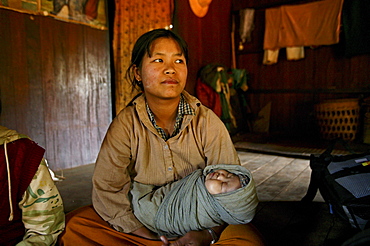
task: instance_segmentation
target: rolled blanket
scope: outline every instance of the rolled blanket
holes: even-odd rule
[[[202,230],[223,224],[224,223],[233,224],[248,223],[253,219],[258,202],[254,182],[249,171],[242,166],[234,165],[225,165],[221,164],[217,165],[208,166],[203,170],[198,169],[181,180],[162,187],[157,187],[134,182],[131,192],[132,196],[132,206],[136,217],[149,229],[161,235],[172,237],[181,236],[192,230]],[[215,195],[211,195],[206,189],[204,182],[206,174],[217,169],[224,169],[236,174],[243,174],[249,177],[250,181],[247,185],[232,192]]]

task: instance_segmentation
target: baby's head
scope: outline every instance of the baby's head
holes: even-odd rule
[[[228,171],[224,169],[216,169],[206,175],[205,180],[205,185],[209,193],[213,195],[218,194],[230,192],[238,189],[245,186],[249,182],[249,178],[245,175],[241,174],[235,174]]]
[[[203,175],[205,182],[205,187],[209,192],[215,201],[214,205],[215,205],[222,221],[228,224],[243,224],[248,223],[253,219],[258,203],[258,199],[252,175],[246,168],[240,165],[217,164],[215,165],[210,165],[205,167],[203,171]]]

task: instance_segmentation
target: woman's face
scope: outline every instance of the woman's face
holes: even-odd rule
[[[144,92],[148,100],[155,99],[169,99],[178,98],[185,86],[187,77],[187,66],[185,58],[177,42],[170,38],[163,37],[156,40],[151,44],[150,55],[146,54],[143,58],[141,67],[135,67],[134,70],[135,77],[138,81],[142,81],[144,89]]]
[[[219,194],[233,191],[241,187],[240,179],[239,176],[222,169],[218,169],[220,170],[215,170],[214,172],[207,174],[206,178],[205,179],[205,185],[207,189],[210,194]]]

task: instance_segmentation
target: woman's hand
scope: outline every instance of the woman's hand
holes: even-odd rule
[[[159,239],[159,236],[145,227],[144,226],[132,232],[131,233],[137,236],[138,236],[149,239]]]
[[[166,237],[162,236],[160,238],[163,242],[162,246],[188,246],[186,245],[199,246],[210,245],[211,241],[212,241],[212,237],[208,231],[206,230],[202,230],[204,231],[191,231],[187,233],[186,234],[175,241],[171,243],[169,241]]]

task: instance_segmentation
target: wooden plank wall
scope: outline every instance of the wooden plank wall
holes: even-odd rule
[[[209,7],[207,14],[201,18],[195,16],[191,9],[188,1],[176,0],[176,5],[174,17],[174,30],[180,34],[188,44],[189,50],[188,77],[185,89],[190,93],[194,95],[196,94],[195,88],[197,80],[198,72],[202,67],[211,63],[216,64],[220,64],[230,68],[231,62],[231,9],[231,0],[213,0]]]
[[[273,65],[263,65],[264,13],[265,9],[256,9],[255,16],[255,28],[252,33],[252,39],[250,43],[246,43],[242,51],[236,50],[237,67],[246,69],[250,73],[249,88],[246,94],[254,118],[265,105],[271,102],[270,134],[275,134],[279,136],[296,136],[320,138],[314,116],[314,104],[327,99],[348,98],[360,98],[370,96],[370,54],[348,57],[344,56],[342,37],[339,44],[314,48],[305,47],[305,58],[298,61],[286,61],[285,49],[280,50],[278,63]],[[236,30],[239,30],[239,11],[233,11],[233,17],[236,21]],[[236,32],[236,48],[239,44],[240,38]],[[361,135],[357,139],[361,142]]]
[[[107,30],[99,30],[87,26],[64,22],[48,17],[29,15],[8,10],[0,9],[0,97],[1,105],[0,124],[28,135],[46,149],[46,157],[52,169],[57,170],[69,168],[94,162],[98,153],[101,143],[112,117],[111,100],[109,39]]]

